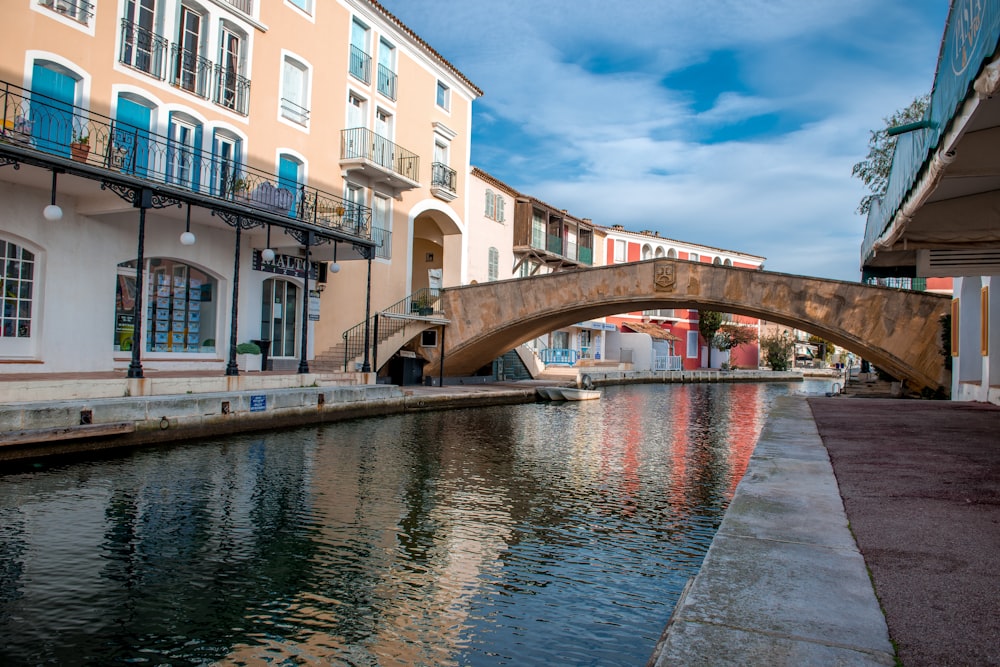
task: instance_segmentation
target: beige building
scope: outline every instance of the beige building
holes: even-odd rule
[[[472,103],[482,91],[378,3],[361,0],[25,0],[7,8],[0,50],[3,63],[0,193],[7,213],[0,222],[6,293],[0,360],[12,372],[121,370],[140,377],[145,369],[223,369],[235,375],[237,342],[268,340],[273,367],[304,370],[367,315],[403,299],[438,275],[445,285],[462,282],[466,227]]]

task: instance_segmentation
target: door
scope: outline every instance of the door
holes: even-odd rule
[[[234,179],[240,175],[239,161],[240,153],[240,140],[232,136],[216,131],[213,140],[212,158],[213,162],[211,190],[215,196],[224,196],[231,191]]]
[[[127,0],[125,11],[125,19],[128,24],[123,39],[123,62],[142,71],[158,77],[162,76],[159,49],[154,49],[156,42],[153,37],[155,10],[154,0]]]
[[[128,98],[119,97],[117,108],[117,115],[114,127],[112,149],[110,160],[110,166],[125,173],[146,177],[149,162],[151,109]]]
[[[293,217],[296,216],[297,206],[300,192],[301,170],[301,164],[298,160],[286,155],[281,155],[279,159],[278,172],[278,188],[288,191],[291,195],[290,199],[291,205],[289,212]],[[285,201],[284,195],[281,201]]]
[[[230,109],[239,110],[243,109],[241,90],[239,86],[238,77],[240,70],[240,36],[223,27],[220,60],[223,69],[219,83],[219,103]]]
[[[296,327],[298,312],[298,287],[291,282],[279,279],[269,279],[264,282],[262,300],[261,339],[271,341],[271,357],[295,357]]]
[[[204,96],[204,87],[203,76],[200,71],[199,60],[200,35],[201,31],[201,16],[187,7],[181,7],[181,22],[179,39],[181,50],[178,56],[176,76],[176,81],[182,88],[199,95]]]
[[[70,158],[70,143],[74,136],[74,131],[78,134],[86,134],[87,130],[82,126],[74,127],[73,105],[75,101],[76,79],[64,72],[36,63],[33,68],[32,81],[32,103],[30,109],[32,135],[36,147],[44,151]]]

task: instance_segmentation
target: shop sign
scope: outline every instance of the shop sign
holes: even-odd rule
[[[306,259],[302,257],[277,254],[272,262],[266,263],[262,261],[260,250],[254,249],[253,254],[253,269],[265,272],[281,275],[301,278],[305,278]],[[309,278],[315,281],[318,277],[318,264],[313,261],[310,265]]]
[[[320,292],[316,290],[310,290],[309,296],[308,321],[320,321]]]

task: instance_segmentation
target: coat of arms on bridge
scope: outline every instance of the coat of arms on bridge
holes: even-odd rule
[[[663,262],[654,264],[654,280],[656,291],[662,291],[673,292],[676,286],[675,264]]]

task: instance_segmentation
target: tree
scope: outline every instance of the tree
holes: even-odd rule
[[[730,351],[742,345],[754,342],[757,338],[756,331],[751,327],[734,324],[722,324],[715,335],[712,340],[712,346],[721,351]]]
[[[699,311],[699,320],[698,325],[701,336],[709,345],[709,367],[711,367],[711,356],[712,342],[723,321],[722,314],[714,311]]]
[[[794,340],[786,331],[779,334],[764,335],[760,339],[760,347],[766,365],[775,371],[787,371],[790,367],[790,360],[794,347]]]
[[[890,116],[883,118],[884,127],[870,132],[868,157],[852,166],[852,175],[863,181],[871,193],[862,198],[857,209],[858,214],[867,215],[873,201],[884,195],[886,190],[897,138],[888,134],[888,129],[922,120],[928,105],[930,95],[924,95],[914,99],[906,108],[898,110]]]

